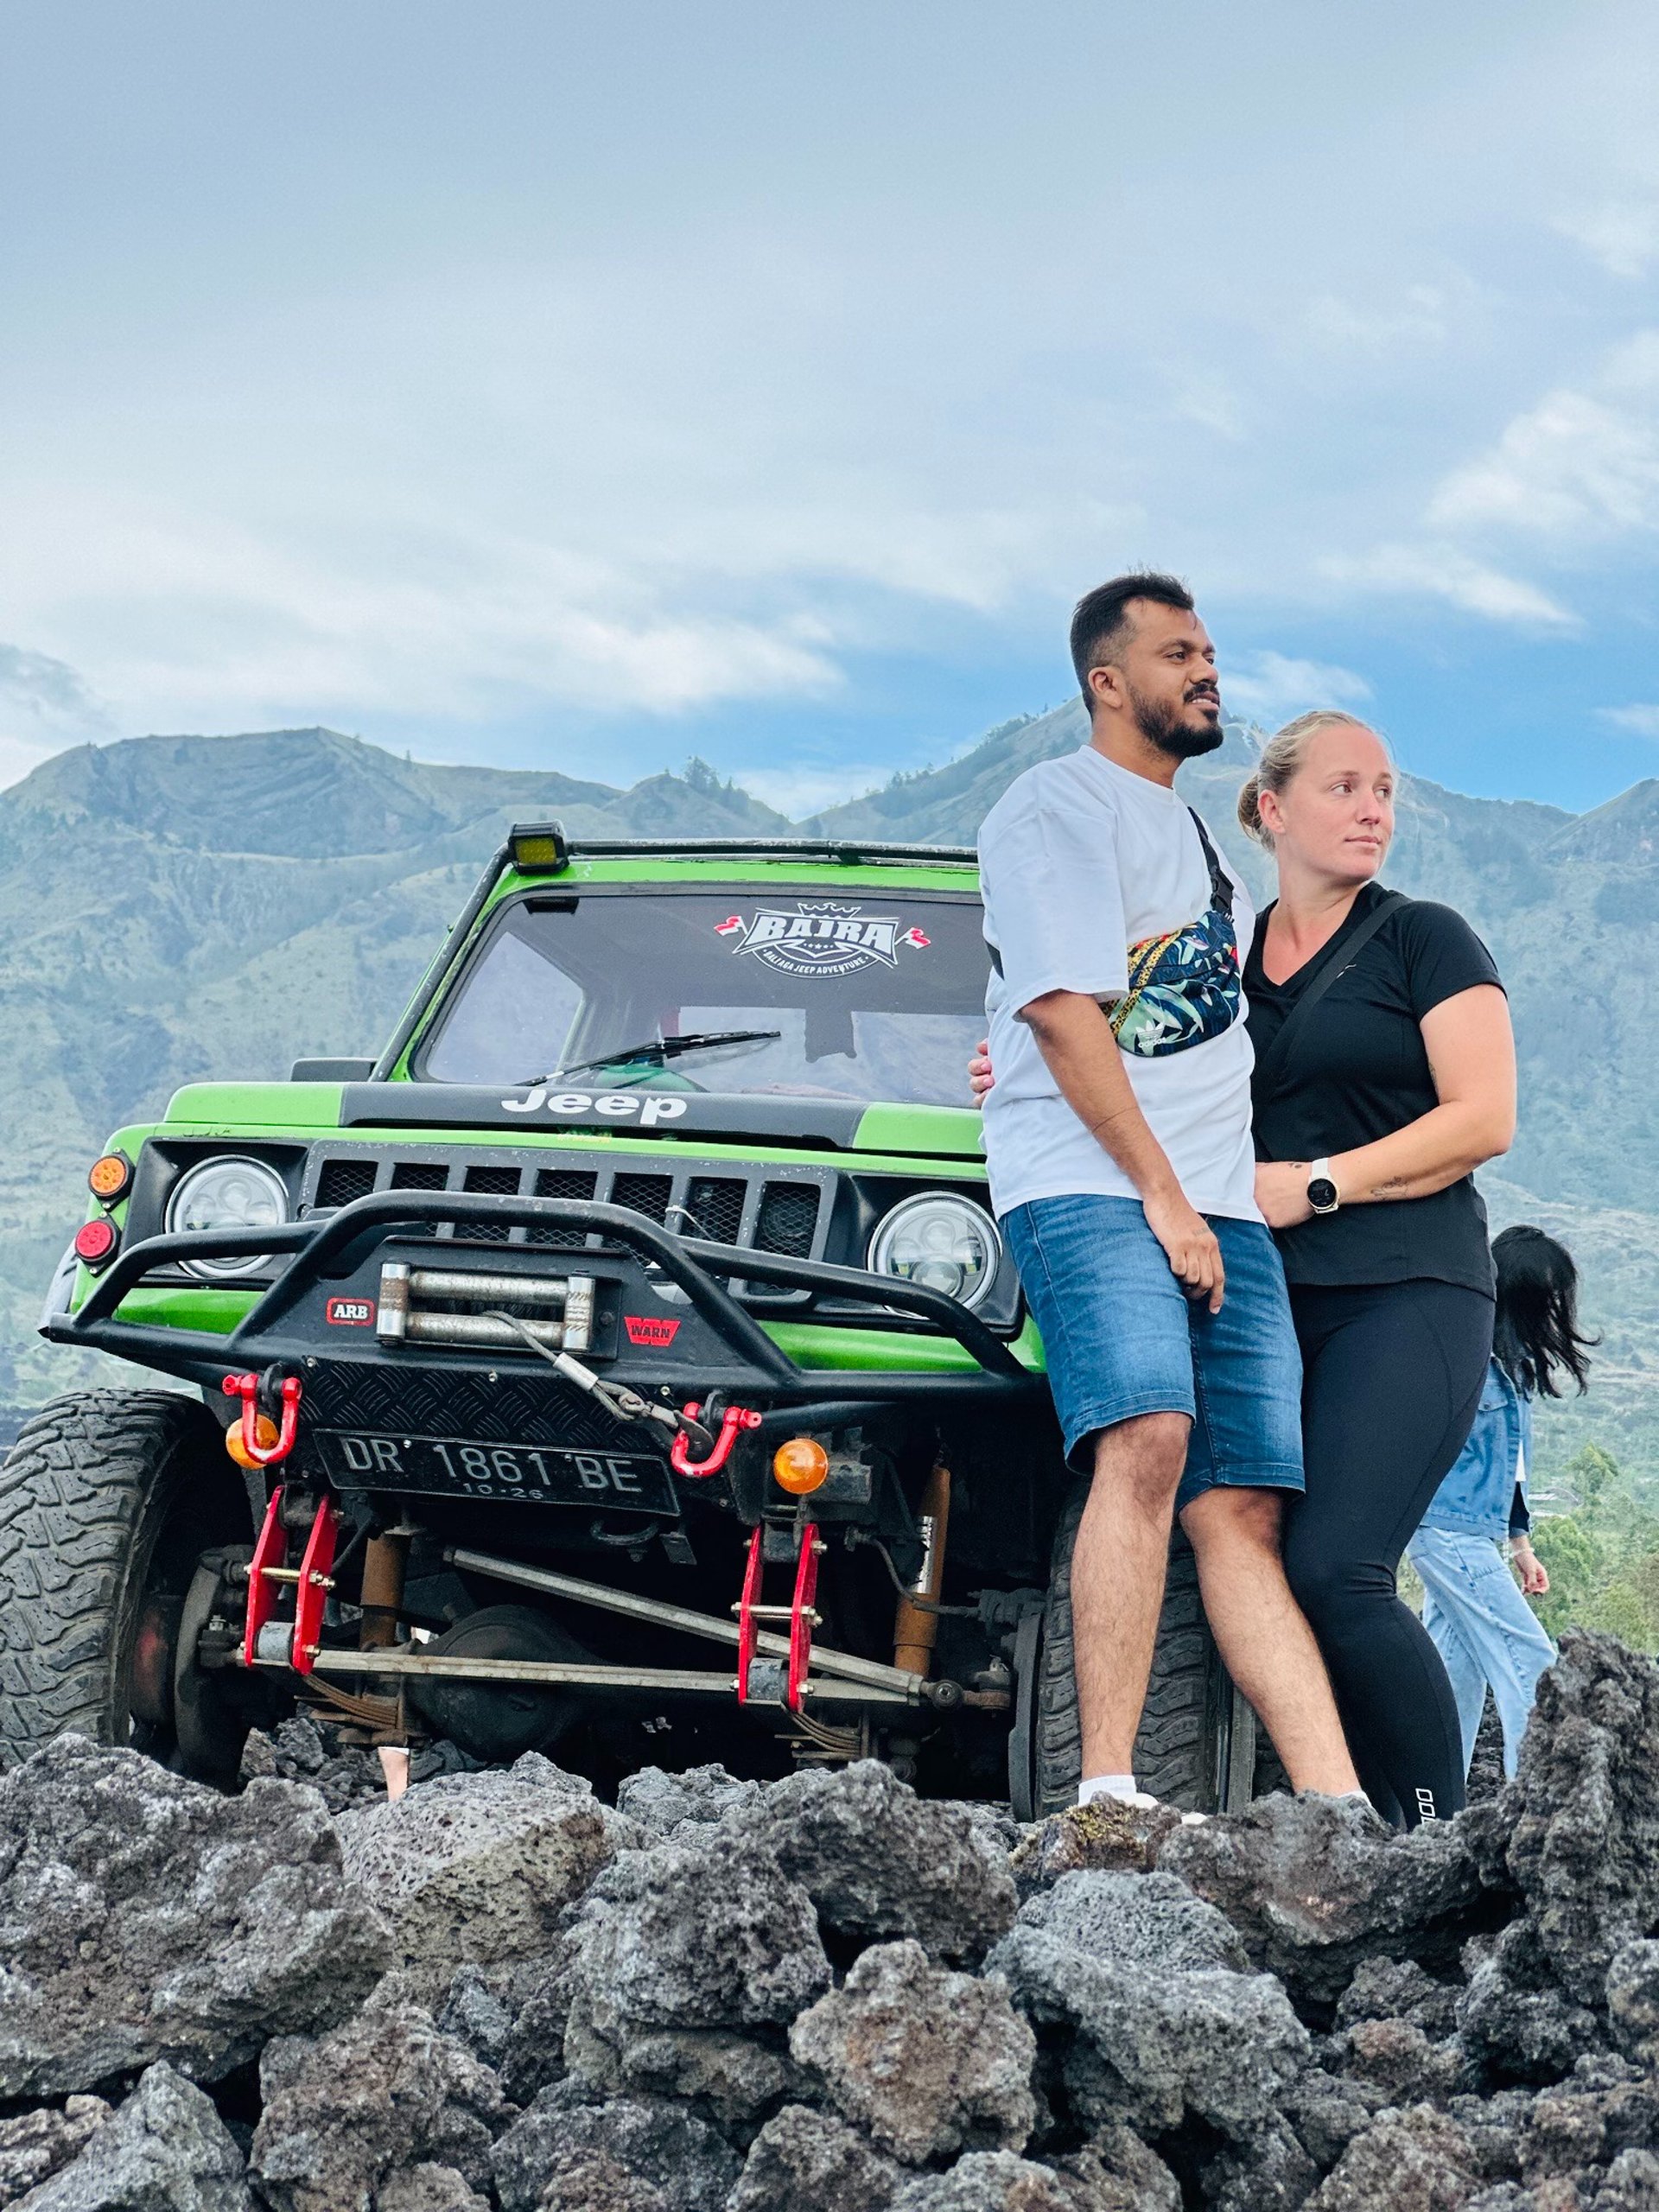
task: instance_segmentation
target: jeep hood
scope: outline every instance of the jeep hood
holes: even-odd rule
[[[480,1129],[548,1134],[556,1130],[598,1131],[635,1137],[652,1135],[875,1153],[979,1159],[982,1154],[980,1115],[974,1109],[576,1084],[513,1090],[397,1081],[355,1084],[195,1084],[181,1089],[169,1103],[166,1122],[228,1134],[233,1128]]]

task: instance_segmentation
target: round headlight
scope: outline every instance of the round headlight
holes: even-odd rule
[[[869,1269],[951,1295],[970,1308],[981,1303],[990,1288],[1001,1257],[1001,1241],[992,1217],[973,1202],[954,1195],[922,1193],[903,1201],[884,1217],[872,1238],[867,1262]]]
[[[205,1160],[185,1173],[175,1186],[166,1208],[165,1228],[168,1234],[192,1231],[274,1228],[285,1223],[289,1216],[288,1193],[281,1177],[268,1165],[255,1160],[232,1155]],[[258,1271],[270,1265],[270,1255],[220,1256],[182,1262],[187,1272],[203,1279],[227,1279]]]

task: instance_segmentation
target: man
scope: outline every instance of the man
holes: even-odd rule
[[[1132,1758],[1160,1619],[1172,1516],[1178,1515],[1196,1554],[1205,1607],[1230,1674],[1264,1722],[1294,1787],[1344,1795],[1359,1789],[1320,1656],[1285,1580],[1278,1545],[1282,1501],[1302,1488],[1299,1360],[1278,1255],[1255,1200],[1249,1044],[1239,977],[1255,916],[1202,825],[1172,788],[1179,765],[1222,742],[1215,651],[1186,588],[1172,576],[1133,573],[1090,591],[1076,608],[1071,648],[1091,725],[1089,745],[1019,777],[983,823],[979,853],[995,972],[987,999],[995,1084],[984,1102],[991,1192],[1042,1335],[1070,1464],[1092,1478],[1072,1560],[1072,1606],[1083,1756],[1079,1803],[1103,1794],[1141,1802]]]

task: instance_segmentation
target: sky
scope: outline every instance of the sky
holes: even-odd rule
[[[1169,568],[1190,580],[1220,650],[1225,704],[1268,725],[1321,702],[1373,715],[1410,770],[1466,791],[1590,807],[1659,768],[1659,15],[1649,6],[1287,1],[1149,10],[1102,0],[836,0],[811,10],[771,0],[283,0],[229,9],[220,0],[0,0],[0,783],[63,746],[147,733],[332,726],[424,759],[543,766],[623,785],[697,754],[792,813],[959,753],[988,727],[1066,696],[1065,623],[1078,592],[1125,566]]]

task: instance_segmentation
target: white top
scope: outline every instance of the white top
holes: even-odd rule
[[[999,1216],[1036,1198],[1087,1193],[1138,1198],[1134,1185],[1063,1098],[1020,1013],[1035,999],[1059,988],[1109,1000],[1127,989],[1128,946],[1194,923],[1211,903],[1210,874],[1192,817],[1181,798],[1085,747],[1071,755],[1039,763],[1017,779],[983,821],[978,844],[988,938],[1000,950],[1002,974],[993,972],[986,998],[995,1083],[984,1102],[984,1135],[993,1205]],[[1223,1035],[1160,1058],[1124,1053],[1135,1094],[1191,1203],[1200,1212],[1260,1222],[1255,1201],[1250,1087],[1253,1052],[1246,1028],[1241,986],[1241,1016]],[[1242,971],[1255,925],[1254,908],[1235,876],[1234,912]]]

